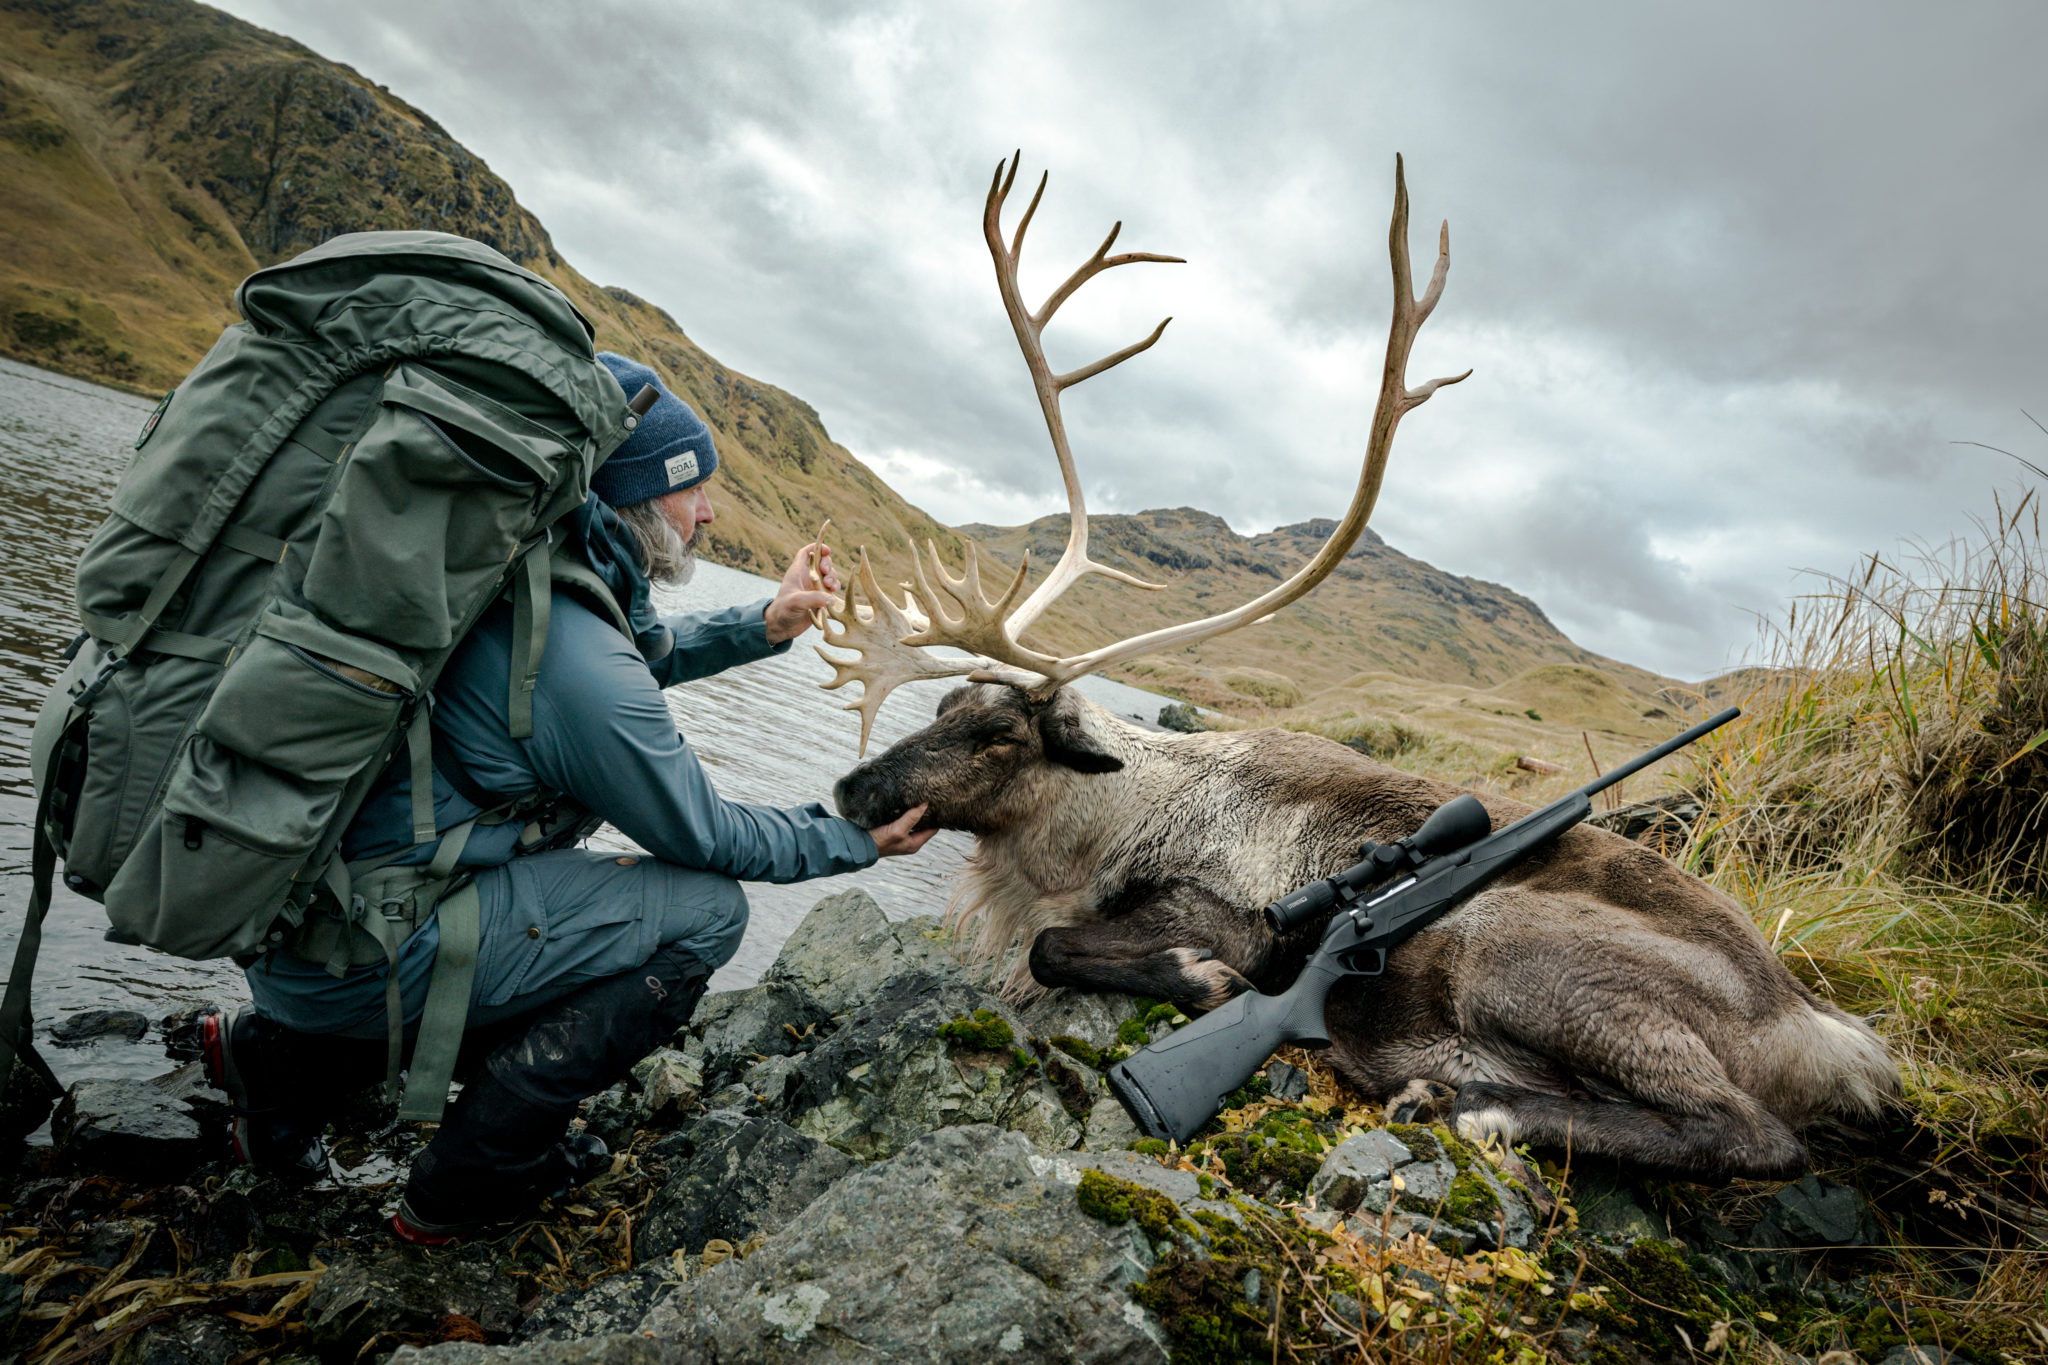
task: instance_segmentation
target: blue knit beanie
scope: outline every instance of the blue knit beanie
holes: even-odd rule
[[[710,429],[688,405],[671,393],[652,369],[615,353],[602,352],[596,357],[607,367],[629,399],[645,385],[654,385],[660,396],[629,437],[591,476],[591,489],[611,507],[625,507],[701,484],[717,470],[718,458]]]

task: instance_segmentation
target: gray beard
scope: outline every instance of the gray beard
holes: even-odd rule
[[[653,585],[674,588],[687,584],[694,575],[696,542],[701,535],[701,527],[687,539],[663,516],[653,500],[615,509],[632,534],[643,570]]]

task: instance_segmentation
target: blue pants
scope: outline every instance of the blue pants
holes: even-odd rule
[[[594,981],[633,970],[666,945],[679,945],[715,971],[736,953],[748,920],[748,902],[739,883],[721,875],[641,857],[570,848],[521,858],[479,872],[476,879],[481,901],[481,939],[468,1023],[472,1029],[522,1015]],[[275,952],[245,973],[257,1012],[293,1030],[368,1038],[385,1036],[384,965],[357,968],[336,979],[319,964]],[[398,969],[408,1024],[418,1022],[439,941],[439,923],[430,919],[402,946]]]

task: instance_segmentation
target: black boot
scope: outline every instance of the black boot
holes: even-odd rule
[[[268,1175],[312,1182],[330,1174],[322,1132],[328,1110],[335,1101],[382,1078],[385,1056],[384,1042],[296,1032],[261,1016],[251,1007],[242,1007],[230,1022],[219,1010],[208,1010],[198,1019],[201,1056],[209,1082],[227,1096],[234,1110],[229,1135],[234,1157]]]
[[[405,1241],[434,1246],[498,1223],[515,1220],[604,1172],[610,1165],[608,1147],[593,1134],[566,1131],[576,1107],[537,1105],[515,1092],[488,1070],[465,1086],[433,1141],[414,1160],[406,1189],[392,1222],[393,1231]]]
[[[663,949],[640,968],[598,981],[537,1011],[523,1032],[492,1052],[457,1101],[436,1137],[415,1161],[392,1229],[405,1240],[433,1243],[524,1216],[545,1199],[557,1197],[607,1169],[609,1152],[594,1134],[565,1132],[579,1102],[623,1078],[635,1063],[687,1023],[709,977],[709,968],[680,949]]]

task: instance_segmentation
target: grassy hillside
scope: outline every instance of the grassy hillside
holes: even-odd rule
[[[428,117],[352,71],[288,40],[186,0],[0,4],[0,322],[0,350],[21,359],[152,394],[173,385],[232,320],[231,293],[243,275],[346,231],[429,227],[481,240],[560,285],[599,327],[599,344],[655,362],[716,430],[722,456],[719,510],[707,556],[722,563],[775,574],[825,516],[880,550],[907,551],[908,534],[943,535],[942,526],[903,500],[826,435],[814,411],[788,394],[723,367],[696,346],[669,315],[623,291],[595,286],[556,254],[545,230],[498,177]]]
[[[594,285],[563,259],[509,186],[426,115],[360,75],[298,44],[187,0],[0,0],[0,353],[151,395],[173,385],[232,318],[230,295],[242,276],[348,230],[431,227],[480,239],[560,285],[600,327],[600,344],[653,362],[714,427],[722,454],[719,513],[706,555],[728,565],[774,574],[829,514],[841,544],[867,544],[889,582],[907,571],[910,537],[953,538],[828,436],[814,410],[789,394],[726,368],[694,344],[671,315],[627,293]],[[1285,711],[1366,672],[1484,691],[1548,665],[1601,672],[1636,719],[1658,709],[1659,678],[1579,650],[1527,599],[1499,586],[1443,573],[1367,535],[1329,584],[1269,623],[1169,657],[1141,659],[1119,673],[1128,681],[1252,718]],[[1097,556],[1169,583],[1170,591],[1146,595],[1091,579],[1042,622],[1035,642],[1073,648],[1217,610],[1268,589],[1312,552],[1328,525],[1311,522],[1246,539],[1210,513],[1182,509],[1100,519]],[[1021,528],[964,527],[1013,564],[1028,543],[1041,566],[1056,558],[1067,519],[1054,516]],[[1576,739],[1576,730],[1548,735],[1552,749]]]

